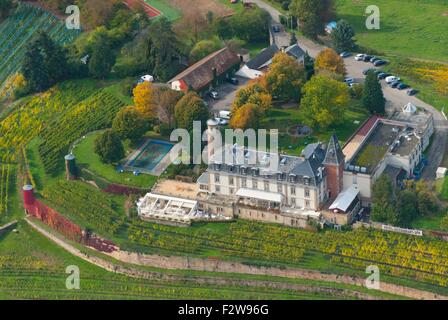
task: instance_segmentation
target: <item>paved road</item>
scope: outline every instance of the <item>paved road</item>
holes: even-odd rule
[[[417,106],[421,107],[433,114],[434,120],[435,130],[432,143],[428,152],[428,156],[429,164],[425,169],[422,176],[426,179],[431,179],[435,178],[435,172],[442,162],[448,142],[448,122],[441,113],[437,109],[415,97],[411,97],[407,96],[406,92],[391,88],[383,83],[383,89],[385,97],[387,100],[387,108],[388,112],[393,112],[394,108],[400,110],[402,106],[410,102]],[[363,70],[373,66],[369,63],[355,61],[353,57],[348,57],[345,61],[348,76],[357,79],[357,82],[363,82],[365,77],[362,73]],[[303,37],[298,37],[298,41],[302,49],[307,52],[312,57],[316,57],[325,47],[310,40]],[[250,0],[270,13],[274,22],[279,24],[280,20],[280,12],[269,4],[261,0]],[[274,33],[276,43],[280,44],[290,40],[290,36],[287,32]]]

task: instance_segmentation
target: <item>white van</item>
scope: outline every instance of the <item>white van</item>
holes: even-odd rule
[[[400,79],[400,78],[393,76],[389,76],[385,78],[385,79],[388,84],[393,82],[401,80]]]
[[[231,112],[229,111],[220,111],[219,114],[219,118],[230,120],[231,116]]]

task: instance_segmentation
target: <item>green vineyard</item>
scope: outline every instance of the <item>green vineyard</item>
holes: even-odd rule
[[[302,266],[309,255],[316,254],[325,258],[331,265],[345,267],[352,270],[363,271],[369,265],[374,264],[379,266],[381,271],[391,276],[415,280],[443,287],[448,284],[448,243],[393,233],[361,229],[350,232],[327,231],[314,233],[303,230],[280,226],[240,220],[234,223],[214,224],[199,224],[187,229],[147,223],[136,219],[124,218],[123,208],[111,202],[109,196],[86,184],[75,182],[65,182],[53,185],[44,192],[45,198],[59,207],[67,208],[67,215],[82,226],[91,228],[95,232],[119,244],[123,249],[142,252],[203,257],[223,257],[228,259],[272,265]],[[106,213],[104,217],[100,217],[102,212]],[[105,222],[110,226],[104,227]]]
[[[62,168],[63,162],[61,160],[68,151],[70,144],[89,132],[109,127],[115,115],[121,108],[125,106],[125,103],[106,91],[99,91],[84,101],[77,105],[72,107],[69,111],[49,126],[42,133],[42,141],[39,150],[45,170],[49,174],[55,174]]]

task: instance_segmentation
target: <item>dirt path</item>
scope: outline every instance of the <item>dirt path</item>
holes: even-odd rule
[[[277,268],[252,266],[234,262],[174,256],[170,257],[155,255],[146,255],[119,251],[109,255],[117,260],[127,263],[173,270],[188,270],[245,274],[275,276],[291,278],[331,282],[364,287],[364,279],[347,275],[325,274],[317,271],[287,268],[283,269]],[[227,279],[216,277],[189,277],[174,275],[167,275],[162,273],[143,271],[116,265],[103,259],[85,254],[67,242],[43,229],[27,217],[26,222],[35,230],[67,251],[76,256],[97,266],[109,271],[133,277],[149,279],[158,279],[162,277],[167,280],[189,279],[200,283],[215,284],[236,284],[252,286],[266,286],[310,292],[329,292],[330,288],[318,288],[306,285],[266,281]],[[425,291],[393,284],[381,282],[380,291],[396,295],[415,299],[438,300],[448,300],[448,297]],[[375,297],[356,291],[338,289],[331,293],[342,295],[350,293],[354,297],[362,299],[374,299]]]

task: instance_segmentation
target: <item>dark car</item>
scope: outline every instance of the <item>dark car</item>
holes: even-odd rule
[[[410,89],[407,91],[407,95],[412,96],[417,94],[418,92],[418,90],[414,89]]]
[[[389,87],[396,88],[402,83],[399,81],[395,81],[389,84],[391,86]]]
[[[390,74],[383,72],[379,73],[377,76],[378,80],[382,80],[386,78],[386,77],[390,75]]]
[[[232,78],[227,79],[228,82],[234,85],[238,85],[239,84],[239,80],[236,78],[232,77]]]
[[[272,28],[275,33],[281,32],[280,31],[280,27],[278,25],[274,25]]]
[[[382,60],[378,60],[373,63],[375,67],[376,66],[380,66],[388,64],[387,63],[386,61]]]
[[[376,61],[381,60],[379,57],[373,56],[370,60],[371,63],[374,63]]]
[[[366,62],[370,62],[370,59],[372,59],[372,56],[371,55],[368,55],[364,56],[364,57],[363,61]]]
[[[409,88],[409,85],[402,83],[400,83],[397,87],[397,89],[402,90]]]
[[[339,55],[343,58],[346,58],[351,56],[352,54],[349,52],[343,52]]]
[[[370,71],[376,70],[372,68],[368,68],[363,70],[363,75],[367,75]]]

